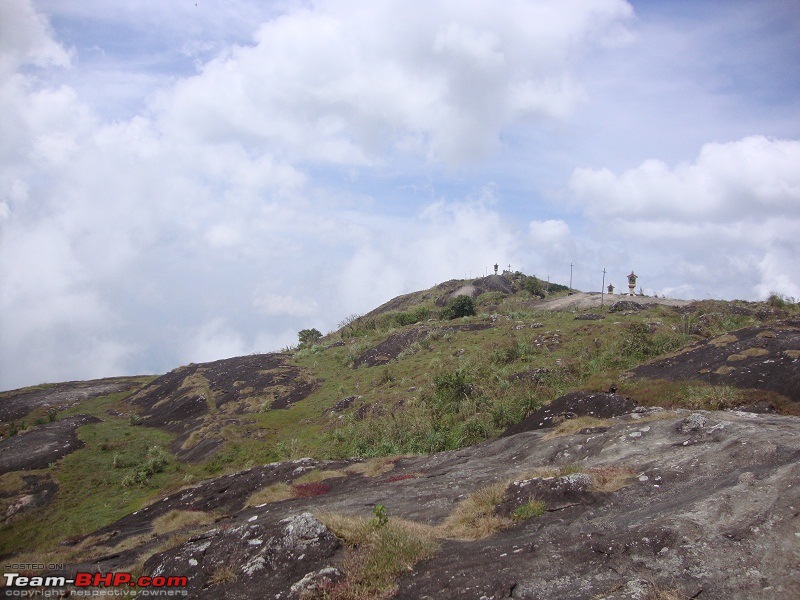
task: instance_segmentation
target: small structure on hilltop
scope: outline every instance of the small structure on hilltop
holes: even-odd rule
[[[607,287],[608,294],[611,295],[614,293],[614,286],[613,284],[609,284]]]
[[[628,280],[629,294],[631,297],[635,295],[634,291],[635,289],[638,276],[632,271],[628,276]]]

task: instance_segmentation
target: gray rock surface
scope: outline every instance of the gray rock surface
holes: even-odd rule
[[[289,481],[313,468],[342,470],[347,464],[304,460],[266,466],[230,475],[174,494],[105,530],[124,538],[127,528],[142,533],[157,515],[179,507],[229,513],[205,533],[154,554],[145,564],[145,573],[189,576],[191,598],[288,598],[303,586],[312,586],[327,569],[345,570],[345,548],[313,515],[327,513],[371,516],[374,505],[385,505],[390,519],[399,517],[438,526],[469,493],[499,482],[506,483],[507,512],[532,498],[543,500],[548,510],[477,542],[441,539],[439,552],[400,577],[396,597],[409,599],[436,598],[546,598],[605,599],[642,598],[658,589],[705,599],[800,598],[800,418],[740,412],[637,412],[612,418],[612,427],[544,440],[545,430],[523,432],[458,451],[399,459],[391,472],[370,478],[356,473],[327,479],[328,493],[245,508],[244,499],[255,490],[274,481]],[[88,566],[93,569],[110,570],[164,540],[154,531],[155,539],[122,555],[110,555]],[[628,473],[621,487],[598,488],[598,476],[611,471]],[[549,477],[536,474],[543,469],[567,470],[570,475]]]

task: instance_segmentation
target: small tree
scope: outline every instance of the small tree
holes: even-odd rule
[[[311,345],[317,342],[322,336],[321,332],[319,332],[315,327],[310,329],[304,329],[298,332],[299,341],[301,346]]]

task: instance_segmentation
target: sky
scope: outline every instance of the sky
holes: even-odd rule
[[[364,313],[395,296],[451,279],[484,276],[495,263],[562,284],[599,292],[603,279],[621,289],[633,269],[644,293],[691,299],[765,299],[771,292],[800,297],[800,1],[688,0],[470,0],[302,0],[135,0],[0,0],[0,389],[118,375],[163,373],[181,365],[292,346],[301,328],[333,331],[346,316]]]

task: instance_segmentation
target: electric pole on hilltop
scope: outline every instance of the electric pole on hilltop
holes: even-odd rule
[[[605,279],[606,271],[604,267],[603,272],[603,276],[601,288],[601,306],[603,306],[603,297],[605,285],[604,281]]]
[[[570,263],[570,277],[569,292],[570,296],[572,293],[572,289],[573,269],[573,263]]]

